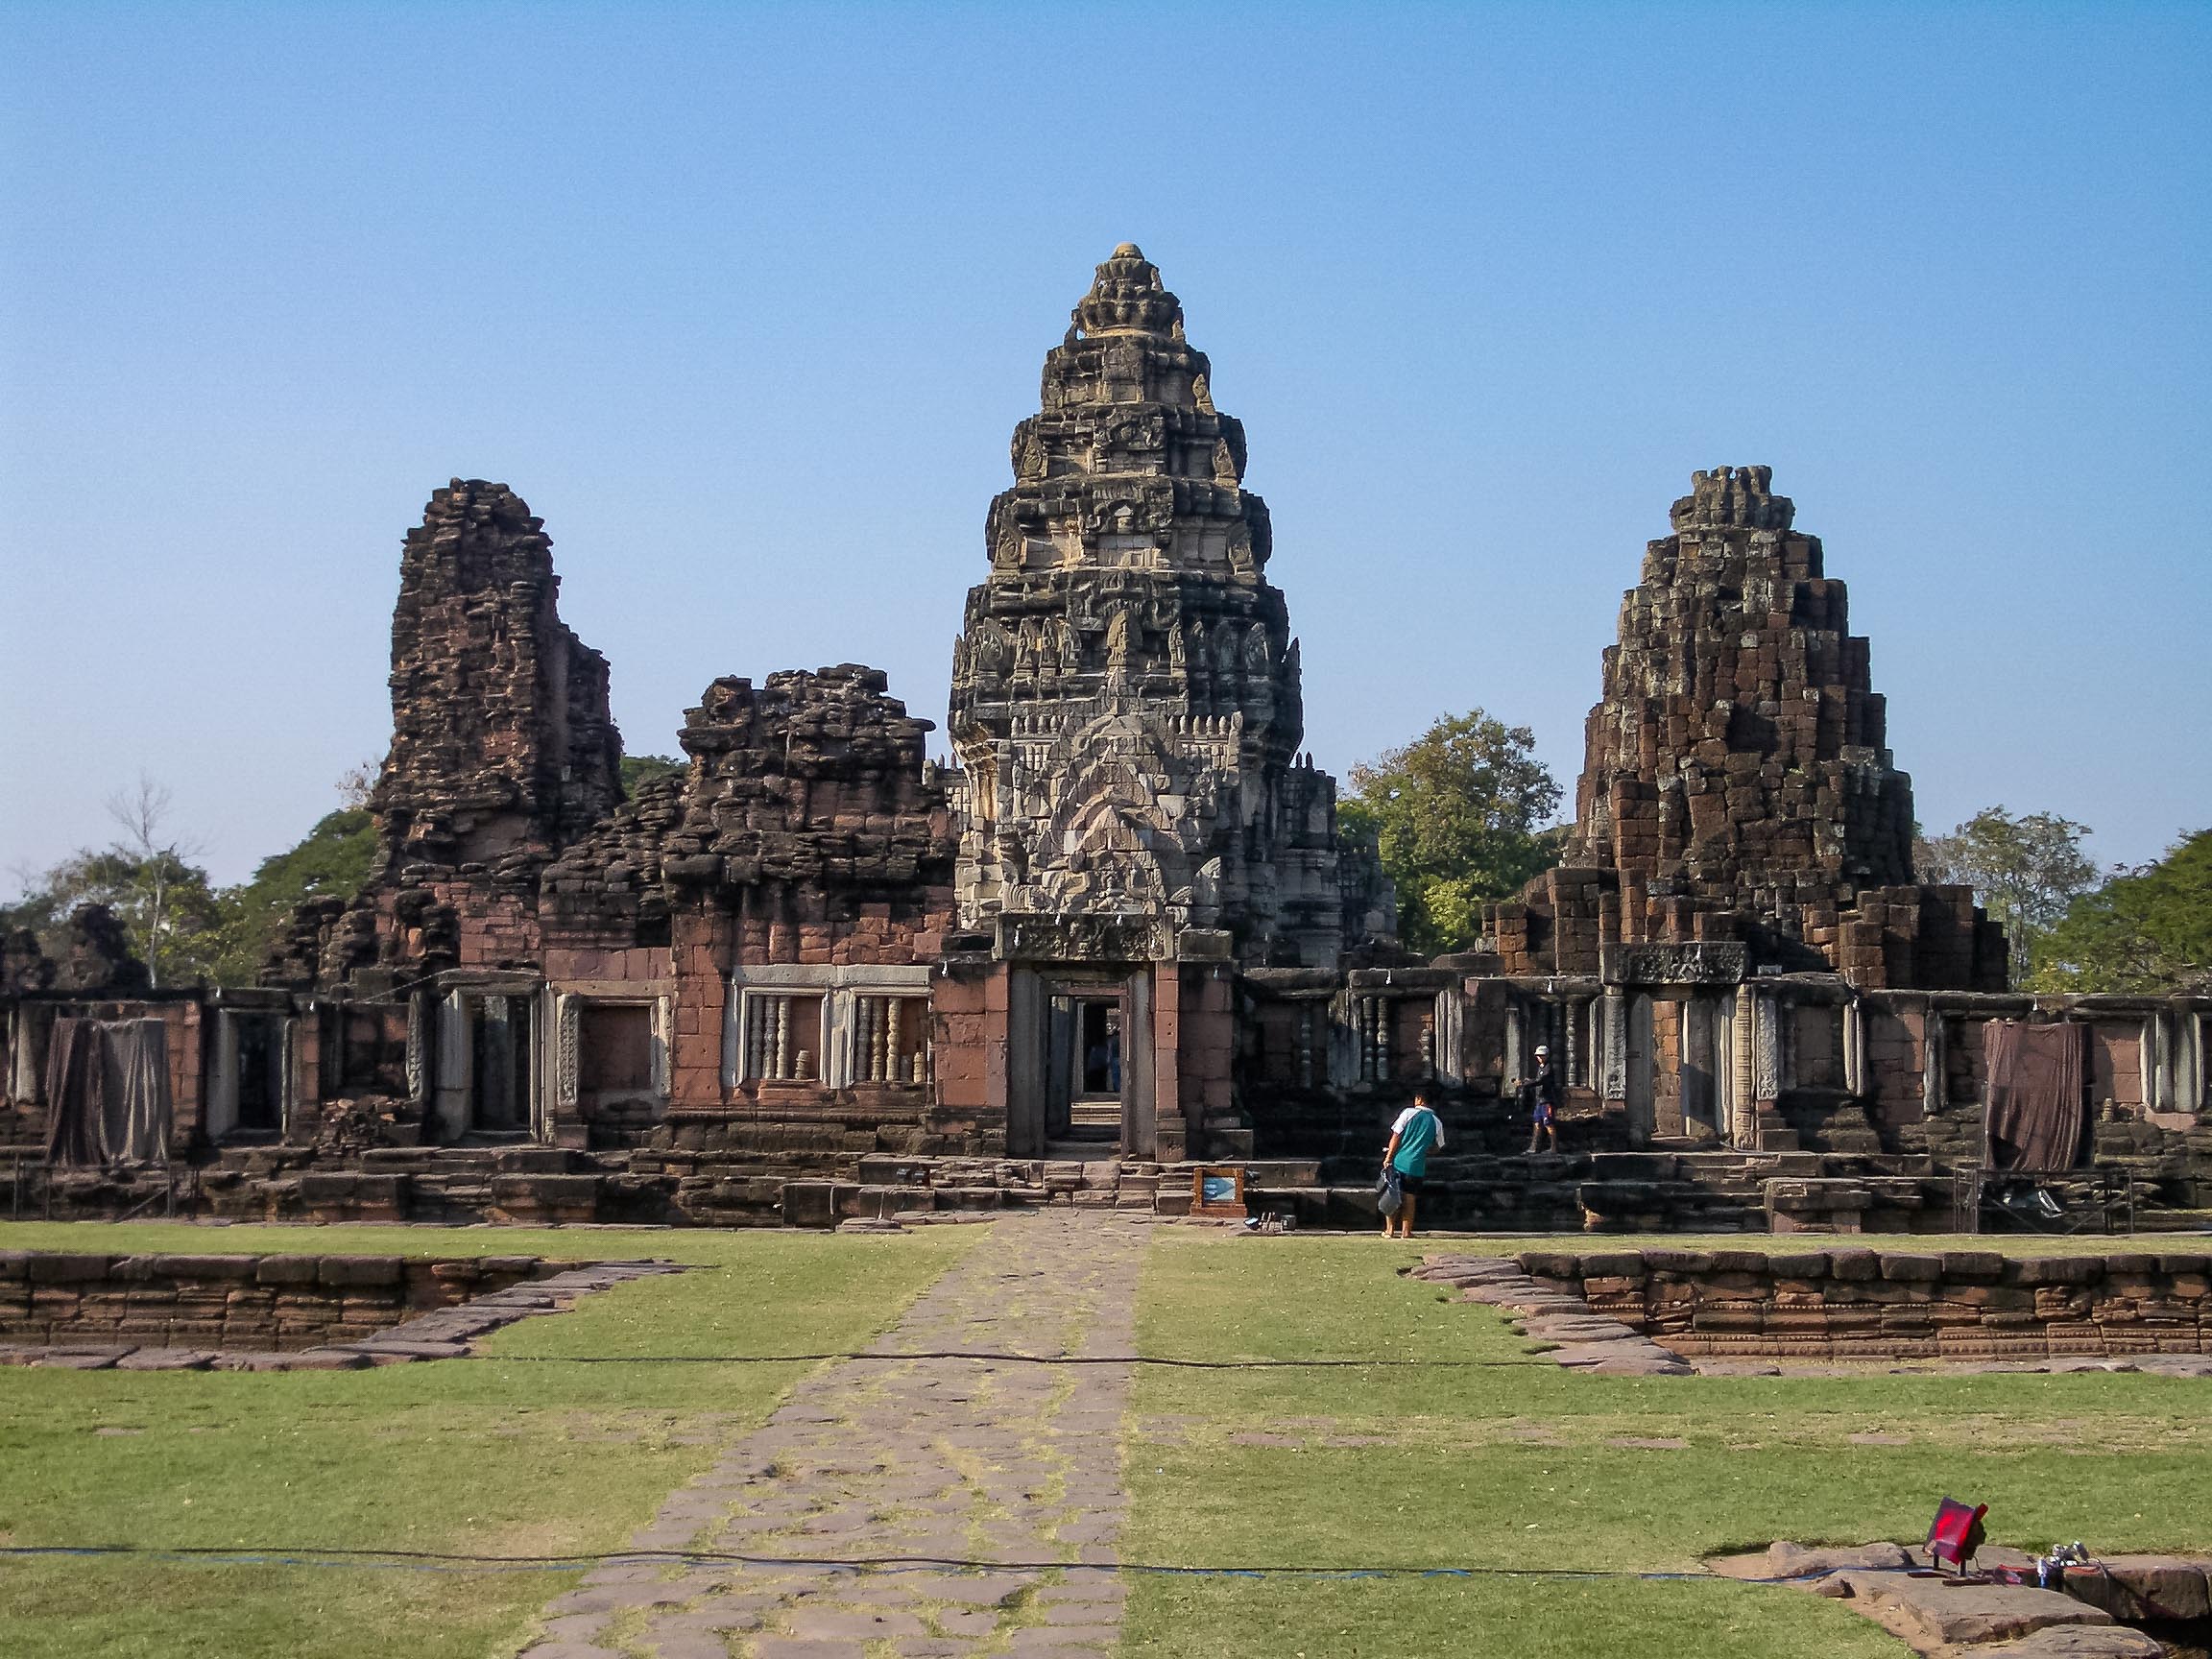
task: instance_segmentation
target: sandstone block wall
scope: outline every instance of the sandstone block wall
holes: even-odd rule
[[[2063,1357],[2212,1353],[2212,1257],[2194,1251],[2129,1251],[2102,1255],[2014,1257],[1985,1251],[1907,1252],[1845,1249],[1778,1253],[1651,1249],[1599,1253],[1527,1252],[1518,1261],[1532,1277],[1573,1285],[1596,1313],[1620,1320],[1685,1356],[1876,1360],[1888,1358],[2039,1359]]]
[[[337,1255],[113,1255],[0,1252],[0,1341],[20,1343],[123,1342],[146,1346],[285,1352],[359,1339],[425,1310],[450,1306],[555,1271],[536,1256],[433,1260]]]

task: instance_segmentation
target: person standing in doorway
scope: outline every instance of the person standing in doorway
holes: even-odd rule
[[[1397,1223],[1396,1237],[1408,1239],[1412,1235],[1418,1198],[1425,1187],[1426,1166],[1430,1151],[1442,1148],[1444,1139],[1441,1121],[1431,1105],[1426,1089],[1415,1092],[1412,1101],[1395,1119],[1383,1160],[1385,1169],[1397,1172],[1404,1201],[1396,1216],[1384,1216],[1383,1237],[1393,1237],[1393,1220]]]
[[[1534,1156],[1548,1138],[1550,1152],[1556,1155],[1558,1151],[1555,1122],[1559,1104],[1558,1077],[1551,1065],[1548,1046],[1540,1045],[1534,1048],[1531,1072],[1518,1085],[1522,1099],[1531,1115],[1531,1140],[1526,1152]]]

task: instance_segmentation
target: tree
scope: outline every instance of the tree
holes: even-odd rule
[[[687,764],[685,760],[661,756],[637,756],[624,755],[619,763],[619,778],[625,798],[634,800],[642,784],[657,778],[685,771]]]
[[[1914,851],[1921,879],[1974,888],[1979,902],[2008,929],[2011,972],[2015,984],[2024,982],[2029,973],[2036,940],[2059,920],[2071,903],[2098,883],[2099,868],[2081,852],[2080,841],[2092,832],[2087,827],[2048,812],[2015,817],[2001,805],[1983,810],[1946,835],[1924,840]]]
[[[212,975],[219,984],[253,985],[274,944],[299,905],[310,899],[332,895],[350,899],[365,883],[377,847],[373,816],[364,808],[350,805],[324,816],[298,845],[262,860],[251,880],[218,895],[224,910],[219,946],[212,955]]]
[[[166,853],[143,859],[133,850],[118,845],[100,851],[81,850],[45,872],[22,877],[25,890],[15,903],[0,908],[0,929],[30,927],[48,955],[59,957],[67,950],[68,919],[81,905],[107,904],[122,922],[132,951],[152,969],[156,952],[166,965],[171,982],[205,976],[211,968],[224,908],[204,869]]]
[[[160,988],[162,960],[179,919],[171,911],[173,893],[196,887],[199,893],[209,893],[206,873],[188,862],[204,851],[201,840],[178,835],[170,822],[171,791],[143,771],[133,789],[119,791],[108,800],[107,810],[125,834],[118,850],[132,861],[136,902],[122,907],[128,925],[133,922],[134,944],[147,966],[151,986]]]
[[[2185,836],[2159,861],[2117,873],[2101,887],[2073,901],[2063,916],[2035,944],[2032,983],[2041,990],[2142,993],[2212,993],[2212,829]]]
[[[1399,897],[1401,937],[1409,948],[1427,954],[1466,948],[1479,936],[1480,902],[1509,896],[1557,860],[1557,837],[1539,829],[1560,805],[1561,788],[1547,768],[1533,757],[1531,729],[1508,727],[1477,709],[1462,716],[1441,718],[1415,741],[1350,770],[1351,793],[1340,807],[1340,820],[1353,833],[1371,832]]]

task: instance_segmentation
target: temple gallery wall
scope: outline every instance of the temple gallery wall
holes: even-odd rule
[[[2005,939],[1962,890],[1915,878],[1911,781],[1893,762],[1866,639],[1851,633],[1846,590],[1763,466],[1700,469],[1645,552],[1600,665],[1564,861],[1486,914],[1479,950],[1424,961],[1398,945],[1391,890],[1371,849],[1338,833],[1335,781],[1304,756],[1300,653],[1239,421],[1217,408],[1179,301],[1133,245],[1099,265],[1020,421],[950,659],[950,767],[926,758],[926,733],[875,669],[852,664],[708,683],[682,728],[683,769],[624,795],[606,661],[565,624],[545,525],[507,485],[455,478],[404,537],[392,637],[393,740],[372,801],[379,850],[362,891],[302,907],[252,990],[151,990],[108,918],[87,912],[59,957],[19,934],[0,951],[0,1144],[47,1214],[112,1214],[156,1203],[239,1216],[830,1224],[847,1215],[1060,1202],[1183,1211],[1199,1163],[1241,1168],[1249,1204],[1359,1223],[1384,1124],[1416,1085],[1435,1089],[1449,1131],[1424,1218],[1480,1226],[1941,1228],[2021,1182],[2079,1207],[2128,1194],[2139,1219],[2212,1205],[2202,998],[2031,998],[2007,986]],[[1527,1159],[1511,1092],[1543,1043],[1565,1089],[1562,1154]]]

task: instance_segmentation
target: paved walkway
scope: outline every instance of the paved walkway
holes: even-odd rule
[[[1124,1508],[1118,1445],[1131,1368],[1124,1364],[1043,1365],[955,1359],[870,1358],[834,1364],[801,1383],[769,1422],[668,1500],[633,1547],[847,1560],[899,1556],[992,1563],[1067,1563],[1067,1567],[871,1572],[833,1567],[623,1565],[601,1569],[549,1608],[545,1635],[523,1659],[920,1659],[924,1656],[1107,1655],[1118,1639],[1124,1589],[1111,1566]],[[1094,1213],[1003,1218],[868,1352],[886,1357],[952,1349],[1040,1356],[1130,1354],[1134,1290],[1146,1224]]]

